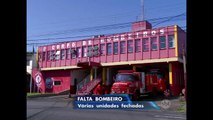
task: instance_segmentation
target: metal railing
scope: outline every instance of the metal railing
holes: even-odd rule
[[[93,88],[94,88],[95,85],[101,81],[101,74],[99,74],[95,80],[94,78],[91,82],[90,79],[90,75],[86,76],[81,82],[77,84],[77,93],[81,91],[82,90],[85,92],[87,92],[91,90]]]
[[[84,87],[90,80],[90,74],[88,74],[82,81],[77,84],[77,91],[78,91]]]
[[[95,87],[96,84],[100,82],[100,78],[97,78],[95,79],[91,82],[89,86],[86,86],[86,91],[90,91],[91,90]]]

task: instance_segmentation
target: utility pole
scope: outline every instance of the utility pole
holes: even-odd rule
[[[30,63],[31,76],[30,79],[30,94],[32,91],[32,78],[33,80],[32,76],[33,74],[32,73],[33,69],[33,65],[34,53],[34,46],[33,44],[32,56],[29,58],[31,58]]]
[[[144,0],[141,0],[141,21],[145,20],[144,19]]]
[[[186,54],[185,47],[186,46],[182,45],[183,47],[183,51],[182,49],[183,53],[182,52],[183,56],[183,60],[184,74],[184,81],[185,89],[184,87],[185,91],[184,95],[185,97],[185,101],[187,97],[187,78],[186,65],[186,55],[185,57]]]
[[[31,72],[30,79],[30,94],[32,91],[32,59],[30,62],[30,68]]]
[[[35,51],[34,46],[33,44],[33,49],[32,62],[32,72],[34,67],[35,61],[34,63],[35,57]],[[36,88],[35,81],[33,83],[33,90],[34,88],[33,92],[36,92]]]

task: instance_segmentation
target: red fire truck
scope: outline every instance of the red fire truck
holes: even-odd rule
[[[136,72],[132,70],[119,70],[114,80],[114,82],[111,88],[111,94],[129,94],[134,99],[138,99],[141,94],[151,93],[152,94],[163,93],[166,89],[166,82],[168,81],[163,73],[163,72],[158,69],[153,69],[149,71],[145,73],[146,72]]]
[[[145,85],[144,82],[146,82],[142,78],[143,75],[139,72],[135,72],[132,70],[119,70],[117,74],[115,78],[114,77],[114,82],[111,88],[111,94],[128,94],[134,98],[134,99],[138,99],[139,96],[143,89],[143,85]]]
[[[133,70],[119,70],[115,77],[114,78],[112,86],[110,88],[105,86],[103,86],[100,84],[94,89],[93,93],[96,94],[129,94],[132,98],[133,99],[137,100],[140,96],[142,94],[152,94],[156,95],[158,93],[163,93],[166,89],[166,85],[168,81],[168,77],[162,73],[164,73],[164,72],[158,69],[153,69],[146,72],[136,72]]]

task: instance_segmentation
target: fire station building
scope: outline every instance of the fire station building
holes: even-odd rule
[[[41,93],[59,93],[69,91],[74,95],[81,87],[86,85],[92,88],[97,84],[101,84],[107,86],[111,85],[114,76],[118,70],[133,70],[146,72],[153,69],[159,69],[168,81],[167,85],[174,96],[179,95],[184,87],[183,57],[183,52],[186,48],[186,33],[179,26],[175,25],[156,28],[152,28],[152,25],[147,21],[132,22],[132,30],[128,32],[116,34],[95,36],[92,38],[67,42],[62,42],[55,44],[47,45],[38,47],[38,67],[32,70],[33,79]],[[88,83],[92,83],[95,79],[99,79],[99,82],[88,85]]]

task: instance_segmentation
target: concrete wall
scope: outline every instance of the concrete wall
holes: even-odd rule
[[[78,69],[80,70],[72,70],[71,73],[71,77],[72,75],[71,80],[71,86],[74,85],[74,79],[76,78],[77,79],[77,83],[79,83],[82,79],[88,75],[89,75],[90,71],[90,69],[85,69],[87,70],[83,69]]]
[[[30,60],[29,63],[29,65],[27,65],[27,71],[31,76],[32,70],[32,60]]]

